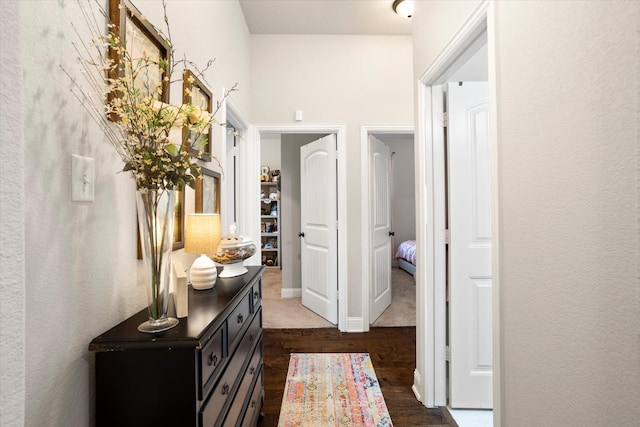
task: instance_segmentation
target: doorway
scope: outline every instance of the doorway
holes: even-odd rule
[[[454,419],[470,415],[470,409],[492,409],[492,374],[491,300],[492,286],[491,263],[491,215],[490,150],[488,138],[488,101],[486,32],[480,34],[467,60],[459,65],[445,80],[444,84],[431,86],[431,119],[436,124],[432,129],[433,143],[441,148],[433,163],[441,164],[444,174],[434,177],[434,187],[439,187],[443,194],[443,205],[433,206],[444,221],[445,241],[438,243],[437,249],[445,252],[444,266],[440,266],[446,273],[444,280],[446,302],[444,309],[445,317],[446,367],[444,373],[436,371],[436,375],[446,375],[446,402]],[[492,423],[491,411],[474,411],[472,415]]]
[[[372,202],[371,197],[371,188],[374,184],[370,163],[371,151],[371,137],[374,137],[390,147],[391,152],[404,153],[400,155],[391,154],[391,169],[402,167],[412,178],[415,174],[414,160],[414,129],[412,125],[367,125],[361,127],[361,150],[362,190],[361,195],[362,217],[361,221],[363,245],[362,256],[362,282],[372,284],[362,287],[362,306],[364,331],[368,331],[371,324],[375,319],[373,315],[372,301],[375,297],[376,290],[371,287],[384,288],[373,284],[372,277],[376,277],[375,268],[371,254],[373,244],[371,236],[371,231],[373,226],[369,207]],[[401,184],[407,174],[396,175],[395,182],[391,183],[393,198],[399,194],[392,189],[399,185],[398,190],[403,190],[399,199],[391,203],[390,219],[392,231],[389,237],[392,249],[391,258],[395,252],[399,242],[410,239],[415,240],[415,182]],[[390,267],[392,259],[383,261],[388,262]]]
[[[337,149],[337,164],[338,172],[336,189],[338,224],[338,253],[346,253],[346,238],[347,234],[346,217],[346,164],[345,127],[341,125],[300,125],[282,126],[275,125],[271,126],[255,126],[256,164],[261,160],[262,141],[279,139],[283,141],[281,149],[282,156],[296,157],[299,169],[300,157],[299,149],[286,148],[284,144],[303,145],[302,142],[294,143],[295,135],[300,136],[299,141],[311,141],[322,135],[335,134]],[[280,249],[281,255],[283,288],[282,297],[296,297],[301,296],[302,291],[299,285],[300,269],[300,261],[297,255],[292,255],[295,248],[299,247],[300,241],[298,234],[300,230],[300,208],[297,206],[297,214],[292,215],[296,210],[293,204],[287,206],[287,199],[281,201],[282,231],[281,239],[283,244]],[[347,270],[345,258],[337,256],[338,272],[338,301],[346,301],[347,289]],[[283,162],[281,166],[282,180],[282,195],[297,182],[299,186],[299,174],[295,176],[291,175],[291,171],[285,171]],[[338,304],[338,330],[347,331],[346,304]],[[290,220],[297,217],[299,222],[287,225]],[[260,221],[256,219],[258,226]]]
[[[496,150],[495,119],[496,115],[495,96],[495,59],[493,55],[494,39],[491,2],[483,2],[420,79],[418,103],[421,130],[415,155],[421,159],[417,176],[418,186],[417,196],[418,236],[422,239],[418,247],[418,263],[426,267],[418,270],[418,289],[417,360],[413,390],[417,397],[427,407],[446,406],[448,395],[446,371],[446,347],[447,341],[446,292],[447,262],[446,245],[447,237],[446,192],[445,147],[442,140],[438,140],[437,131],[443,119],[434,114],[433,86],[447,82],[481,48],[486,49],[487,77],[489,84],[489,143],[492,154],[490,175],[492,223],[497,225],[496,198]],[[493,285],[492,296],[493,363],[494,369],[493,382],[494,412],[499,422],[500,399],[500,380],[499,339],[499,318],[497,314],[499,297],[498,264],[498,245],[493,245],[492,254]],[[495,226],[492,235],[494,240],[499,241]]]
[[[227,233],[231,224],[236,224],[238,230],[243,234],[253,237],[252,232],[250,212],[247,208],[251,199],[251,179],[254,175],[250,172],[252,168],[249,162],[251,149],[247,141],[249,122],[232,99],[228,96],[221,107],[221,116],[227,126],[220,126],[220,139],[222,150],[217,157],[222,170],[221,199],[225,201],[221,207],[221,216],[223,235]],[[213,141],[218,141],[218,132],[215,133]],[[247,265],[252,265],[251,259],[245,261]]]

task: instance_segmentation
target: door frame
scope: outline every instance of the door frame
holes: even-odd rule
[[[361,270],[362,284],[362,327],[361,332],[365,332],[369,331],[370,325],[370,297],[369,286],[371,274],[371,265],[370,261],[371,243],[369,233],[371,226],[369,211],[370,196],[371,174],[369,158],[370,154],[370,149],[369,136],[373,134],[409,134],[414,135],[414,126],[410,124],[399,124],[397,125],[362,125],[361,128],[361,196],[361,236],[362,240],[361,261],[362,266]],[[417,172],[417,163],[416,161],[415,169]]]
[[[337,146],[338,172],[337,185],[338,221],[338,254],[346,254],[348,230],[347,217],[347,194],[346,129],[346,125],[336,124],[306,124],[276,125],[256,125],[252,126],[251,161],[255,168],[254,170],[259,171],[260,157],[260,140],[262,134],[336,134]],[[350,331],[347,315],[348,299],[347,256],[338,256],[338,329],[342,332]],[[259,206],[254,203],[257,207],[253,215],[256,231],[259,238]],[[259,195],[259,181],[255,179],[256,196]]]
[[[255,202],[254,191],[258,191],[260,185],[256,182],[253,162],[257,161],[259,166],[259,159],[253,159],[254,148],[250,136],[252,132],[251,124],[236,102],[229,95],[221,104],[219,112],[220,123],[232,122],[235,126],[240,139],[242,143],[238,144],[236,154],[238,160],[236,164],[236,181],[235,186],[238,191],[236,200],[237,220],[237,228],[245,235],[253,239],[259,238],[259,223],[253,224],[254,211],[259,214],[259,207]],[[225,181],[225,171],[229,170],[227,163],[226,154],[228,142],[226,125],[216,126],[217,130],[212,134],[212,141],[214,145],[219,144],[223,147],[217,159],[221,168],[222,175],[221,196],[222,203],[232,197]],[[245,261],[245,265],[260,265],[259,257],[255,255]],[[223,227],[230,225],[230,219],[226,218]],[[229,228],[222,228],[223,232]],[[222,87],[222,93],[226,90]]]
[[[445,182],[444,147],[433,137],[437,129],[432,120],[431,87],[442,83],[467,59],[466,52],[483,32],[487,32],[489,100],[489,139],[492,152],[491,166],[492,216],[492,265],[493,283],[492,306],[493,338],[493,364],[494,426],[501,426],[501,407],[500,298],[499,254],[500,242],[499,228],[498,155],[495,37],[495,9],[492,1],[482,1],[418,81],[417,89],[419,126],[415,151],[418,162],[416,193],[417,223],[417,281],[418,285],[416,343],[417,351],[413,390],[417,397],[426,407],[447,406],[446,361],[446,284],[445,227]]]
[[[254,174],[250,174],[247,165],[243,160],[246,155],[247,150],[242,143],[236,145],[236,178],[235,187],[238,191],[236,200],[237,224],[239,230],[246,230],[249,223],[246,213],[246,207],[251,199],[247,197],[243,197],[247,181]],[[249,121],[232,98],[228,97],[221,107],[221,117],[223,117],[223,123],[230,123],[234,125],[240,141],[245,141],[250,125]],[[229,200],[233,195],[229,194],[230,190],[226,184],[221,186],[221,200]],[[221,126],[225,134],[223,139],[225,146],[223,153],[227,152],[229,141],[226,134],[226,128]],[[222,155],[220,161],[224,171],[229,169],[225,155]],[[224,234],[231,222],[228,218],[224,220],[228,223],[222,229]]]

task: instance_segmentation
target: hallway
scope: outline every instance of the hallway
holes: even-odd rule
[[[373,328],[367,333],[355,334],[341,333],[334,329],[265,329],[263,334],[265,399],[263,407],[264,416],[259,422],[258,427],[277,427],[287,371],[290,353],[351,352],[366,352],[370,355],[389,413],[394,425],[406,427],[413,426],[427,427],[432,426],[457,426],[441,408],[428,409],[417,400],[411,389],[415,359],[415,327],[403,327],[399,328]]]
[[[281,298],[281,270],[276,268],[266,268],[263,274],[263,325],[265,329],[300,328],[338,328],[332,324],[303,306],[300,298]],[[376,327],[416,326],[416,318],[415,277],[395,267],[392,270],[392,303],[371,326]]]

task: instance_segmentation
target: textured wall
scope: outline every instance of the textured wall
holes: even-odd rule
[[[3,326],[0,330],[0,425],[8,427],[18,427],[24,425],[25,395],[24,373],[25,369],[24,349],[25,305],[24,297],[25,287],[24,235],[24,182],[23,177],[24,167],[23,132],[21,111],[17,107],[16,99],[20,99],[22,88],[18,58],[21,50],[8,48],[19,46],[20,34],[19,21],[19,10],[17,2],[0,2],[0,85],[0,139],[2,146],[0,153],[0,320]]]
[[[638,422],[640,393],[638,245],[639,56],[639,2],[497,2],[497,44],[500,201],[500,253],[503,397],[503,426],[540,425],[631,425]]]
[[[500,318],[501,332],[502,426],[535,426],[634,425],[640,415],[640,362],[639,205],[640,41],[640,2],[581,2],[495,1],[498,130],[499,214]],[[475,8],[478,2],[432,2],[418,2],[413,24],[415,78],[420,77]]]
[[[146,306],[140,264],[136,259],[136,220],[133,182],[127,175],[117,173],[123,166],[97,128],[69,92],[69,80],[61,73],[60,64],[72,74],[78,73],[71,41],[75,36],[69,22],[75,23],[85,40],[90,39],[76,1],[46,1],[2,2],[2,135],[2,320],[2,425],[51,426],[84,426],[93,424],[93,357],[87,350],[90,339]],[[170,0],[167,5],[178,55],[184,54],[199,63],[211,57],[219,56],[207,79],[217,95],[221,86],[229,87],[238,80],[246,91],[235,94],[234,98],[241,109],[248,111],[249,36],[239,4],[235,1],[209,2]],[[95,203],[71,203],[71,153],[95,158]],[[163,25],[161,2],[135,2],[153,23]],[[173,100],[180,99],[181,85],[179,81],[171,90]],[[189,260],[179,251],[177,257]]]

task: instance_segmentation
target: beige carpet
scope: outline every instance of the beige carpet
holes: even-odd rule
[[[263,274],[263,327],[270,329],[288,329],[325,328],[323,327],[335,328],[338,326],[332,324],[305,307],[301,303],[301,298],[281,298],[281,270],[274,268],[266,268]],[[415,300],[416,296],[415,280],[413,276],[397,268],[392,268],[392,303],[385,311],[371,326],[378,327],[416,326]]]
[[[371,326],[378,327],[416,326],[416,284],[414,276],[396,267],[392,268],[392,303]]]

